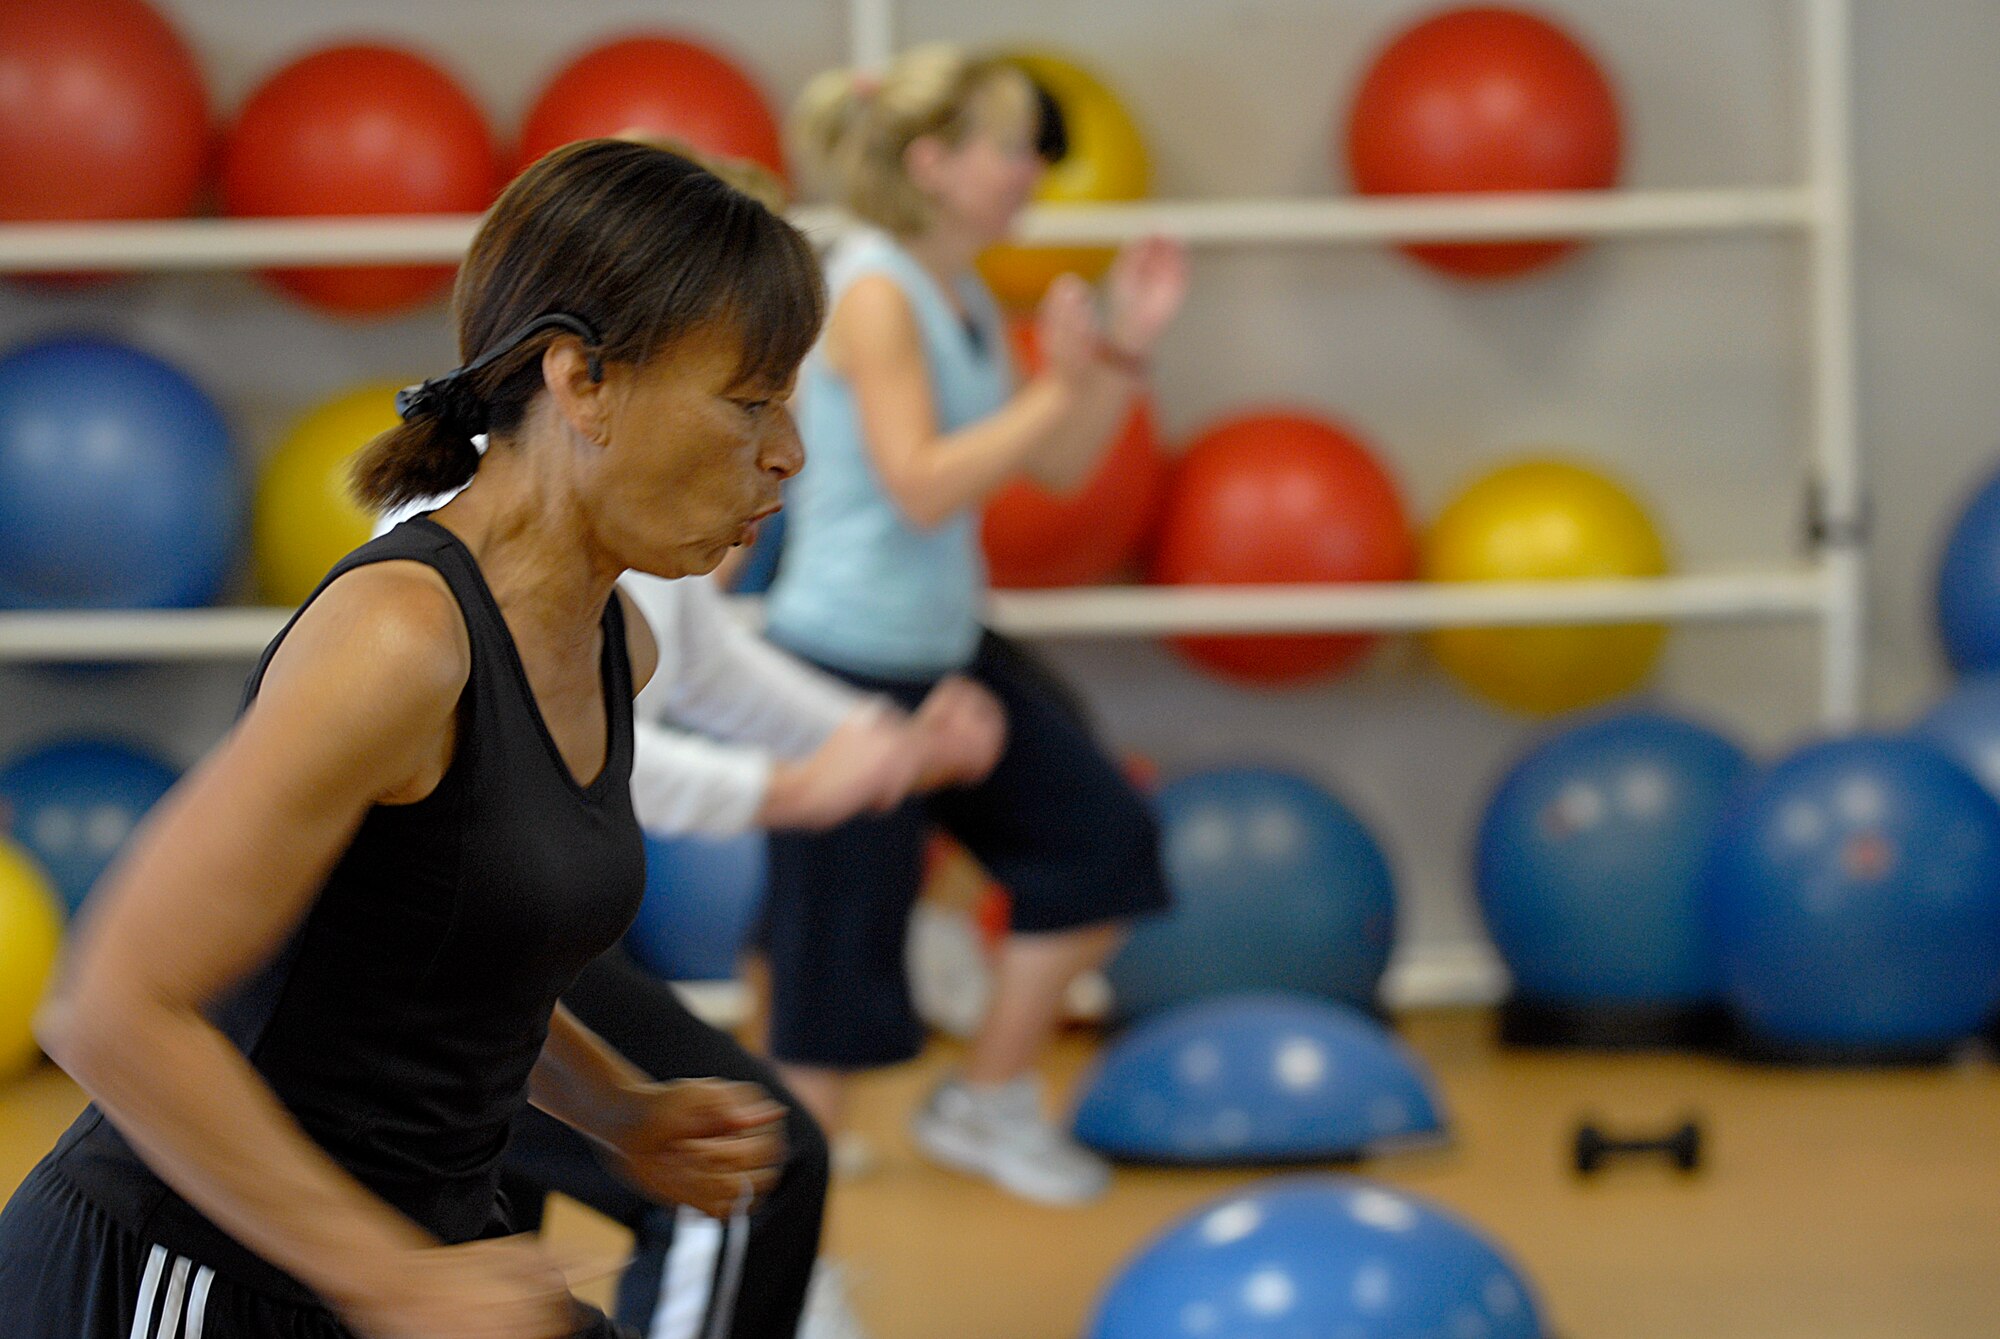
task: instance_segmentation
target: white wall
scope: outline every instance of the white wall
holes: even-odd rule
[[[1159,360],[1158,401],[1174,438],[1245,402],[1283,400],[1342,417],[1377,442],[1424,518],[1483,465],[1529,445],[1560,444],[1603,460],[1644,493],[1683,562],[1722,565],[1779,559],[1801,550],[1805,296],[1800,250],[1788,239],[1738,238],[1605,244],[1547,275],[1500,288],[1465,289],[1376,250],[1203,251],[1188,312]],[[2000,198],[2000,9],[1987,0],[1856,0],[1861,400],[1878,529],[1871,583],[1870,717],[1898,723],[1942,681],[1927,611],[1930,564],[1954,506],[1994,457],[2000,413],[2000,242],[1976,201]],[[1405,946],[1448,955],[1479,938],[1464,880],[1468,835],[1486,789],[1533,728],[1468,701],[1400,643],[1359,676],[1331,687],[1255,695],[1205,681],[1150,644],[1106,641],[1058,646],[1118,739],[1174,770],[1242,758],[1288,762],[1326,780],[1375,824],[1403,881]],[[1150,135],[1161,195],[1296,194],[1329,190],[1329,134],[1370,51],[1419,6],[1382,0],[907,1],[904,37],[1053,43],[1085,55],[1119,87]],[[443,53],[507,129],[541,79],[571,50],[638,21],[669,22],[711,35],[740,54],[780,99],[844,51],[843,6],[834,0],[421,4],[171,0],[227,109],[273,64],[314,42],[360,33],[402,35]],[[1656,187],[1785,182],[1797,172],[1797,72],[1786,0],[1564,0],[1552,4],[1612,67],[1629,111],[1629,183]],[[235,277],[156,280],[78,299],[0,292],[0,344],[57,325],[119,330],[185,364],[225,404],[249,453],[265,450],[290,416],[356,379],[416,375],[452,361],[440,309],[380,325],[347,326],[304,315]],[[74,725],[118,726],[190,760],[228,721],[242,666],[72,678],[0,670],[0,749]],[[1815,689],[1812,634],[1782,629],[1684,630],[1673,639],[1657,690],[1768,751],[1810,730]]]

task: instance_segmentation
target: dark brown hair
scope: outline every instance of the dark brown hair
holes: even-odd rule
[[[580,319],[598,338],[590,352],[603,362],[644,363],[683,337],[721,322],[733,326],[742,343],[737,382],[777,387],[787,382],[817,336],[826,305],[820,269],[803,234],[760,202],[683,155],[623,139],[597,139],[565,145],[537,161],[510,185],[484,218],[459,273],[453,299],[462,367],[473,362],[537,317],[558,311]],[[366,507],[378,510],[452,490],[471,479],[480,459],[471,438],[481,431],[501,436],[517,428],[543,385],[542,354],[565,331],[546,327],[481,367],[449,380],[448,392],[420,397],[409,419],[364,447],[353,466],[353,492]]]

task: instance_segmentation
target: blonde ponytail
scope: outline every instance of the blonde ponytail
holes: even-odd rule
[[[988,114],[1004,117],[1031,135],[1040,112],[1032,84],[1021,70],[999,58],[974,56],[954,45],[936,42],[904,51],[879,78],[854,70],[829,70],[812,79],[795,103],[789,125],[794,158],[808,181],[856,216],[901,237],[923,233],[934,221],[934,207],[908,178],[904,155],[914,141],[928,135],[954,146],[962,142]]]
[[[805,179],[837,190],[841,147],[855,136],[872,98],[879,90],[879,81],[855,69],[832,69],[813,76],[795,102],[789,127],[793,159]]]

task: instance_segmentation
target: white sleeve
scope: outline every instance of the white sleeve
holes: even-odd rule
[[[635,748],[631,784],[635,812],[643,829],[661,835],[733,836],[753,828],[768,787],[771,767],[769,756],[757,749],[721,744],[639,719],[635,724]]]
[[[716,585],[705,579],[662,580],[629,573],[622,581],[653,627],[660,649],[660,668],[638,698],[638,716],[653,723],[666,720],[723,740],[760,746],[781,757],[800,757],[815,751],[851,714],[875,701],[768,643],[745,626],[726,605]]]

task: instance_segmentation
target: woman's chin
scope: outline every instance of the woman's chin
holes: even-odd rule
[[[713,571],[722,561],[730,546],[726,545],[683,549],[671,553],[648,555],[629,564],[628,570],[668,580],[705,575]]]

